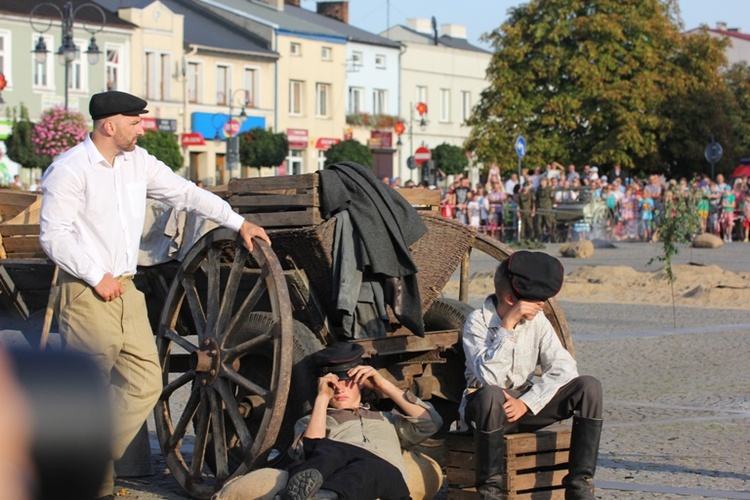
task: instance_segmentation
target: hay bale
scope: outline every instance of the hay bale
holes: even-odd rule
[[[564,245],[560,248],[560,252],[564,257],[579,258],[588,258],[592,256],[594,252],[594,246],[591,241],[585,240],[580,240],[582,241],[571,242]]]
[[[692,245],[695,248],[717,248],[722,247],[724,243],[721,238],[715,235],[707,233],[702,233],[694,238]]]

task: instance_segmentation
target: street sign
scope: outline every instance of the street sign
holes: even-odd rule
[[[414,157],[415,156],[409,156],[407,159],[406,163],[408,168],[412,170],[416,169],[418,165]]]
[[[719,162],[723,154],[723,150],[721,145],[719,143],[712,139],[712,142],[707,145],[704,152],[706,160],[710,163],[714,164]]]
[[[225,123],[224,127],[224,131],[227,136],[231,137],[236,135],[240,131],[241,125],[240,121],[233,118]]]
[[[433,159],[431,157],[431,152],[429,148],[423,146],[418,148],[417,148],[414,154],[414,158],[418,165],[422,166],[423,162]]]
[[[525,139],[521,136],[520,136],[516,139],[514,147],[519,158],[520,159],[524,157],[526,153],[526,144]]]

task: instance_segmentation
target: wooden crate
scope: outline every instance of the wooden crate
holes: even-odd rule
[[[320,224],[323,220],[320,214],[319,191],[319,178],[317,174],[304,174],[300,175],[259,178],[233,179],[229,182],[227,191],[229,204],[248,221],[266,228],[283,228],[309,226]]]
[[[29,207],[34,202],[41,198],[41,195],[15,189],[0,189],[0,223],[8,221]]]
[[[565,497],[561,479],[567,474],[568,455],[570,444],[571,427],[562,425],[557,425],[532,433],[505,434],[505,469],[503,473],[503,492],[505,498],[522,499],[561,499]],[[475,480],[474,451],[473,435],[469,434],[449,434],[446,439],[447,461],[448,499],[476,499],[480,497],[474,487]]]
[[[40,231],[39,222],[39,214],[41,206],[41,198],[39,198],[24,210],[8,221],[0,224],[0,231],[1,243],[5,254],[4,258],[14,259],[23,258],[46,258],[46,254],[43,251],[39,242],[39,235]]]
[[[438,213],[441,199],[441,193],[439,190],[435,190],[411,188],[407,189],[398,189],[397,192],[405,198],[412,206],[418,210],[424,210],[436,213]]]

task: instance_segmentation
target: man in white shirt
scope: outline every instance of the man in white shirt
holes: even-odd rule
[[[562,346],[552,326],[543,313],[544,301],[556,294],[562,286],[563,276],[562,265],[557,259],[541,252],[517,251],[500,264],[495,273],[495,294],[488,296],[482,308],[471,313],[467,319],[462,338],[466,361],[467,387],[462,404],[464,419],[474,430],[476,487],[482,498],[501,498],[504,433],[531,432],[574,415],[569,461],[569,474],[563,479],[566,499],[594,499],[592,482],[596,465],[602,421],[602,391],[600,382],[591,376],[579,376],[574,359]],[[542,376],[534,377],[537,363],[541,366]]]
[[[161,372],[143,294],[133,286],[132,277],[136,271],[139,244],[145,217],[147,195],[180,210],[187,210],[238,232],[248,248],[252,249],[254,237],[270,242],[263,229],[246,221],[223,200],[177,175],[163,163],[135,144],[144,133],[139,114],[146,113],[146,101],[126,93],[111,91],[92,96],[89,109],[93,122],[93,131],[84,141],[60,155],[46,171],[42,181],[43,196],[40,217],[40,242],[47,255],[59,266],[60,301],[58,316],[64,348],[89,353],[102,368],[105,378],[111,381],[113,412],[115,418],[113,458],[120,458],[152,409],[161,392]],[[112,465],[97,497],[113,498],[113,470]]]

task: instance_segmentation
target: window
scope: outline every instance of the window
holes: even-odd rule
[[[468,120],[471,115],[472,110],[471,97],[471,93],[468,91],[462,91],[462,120],[464,121]]]
[[[170,71],[170,55],[166,53],[146,52],[145,55],[146,60],[145,69],[145,98],[161,101],[169,99],[169,83],[171,78]]]
[[[252,68],[244,68],[244,79],[245,101],[245,107],[257,107],[256,102],[256,69]]]
[[[290,81],[289,111],[290,115],[301,115],[302,105],[302,100],[303,82],[299,81]]]
[[[427,87],[425,86],[417,86],[416,89],[416,94],[415,98],[417,103],[423,103],[427,104]]]
[[[364,89],[356,87],[349,87],[349,114],[355,114],[362,113],[364,106]]]
[[[286,159],[287,163],[287,174],[290,175],[302,174],[302,151],[297,149],[292,149],[289,151],[289,155]]]
[[[57,59],[49,52],[44,63],[37,62],[34,54],[31,54],[33,67],[33,87],[36,89],[52,89],[54,86],[53,62]],[[53,36],[41,35],[48,49],[55,46]],[[34,36],[32,44],[32,47],[35,47],[38,40],[38,36]]]
[[[381,54],[377,54],[375,57],[375,64],[376,68],[383,69],[387,68],[386,67],[386,56]]]
[[[329,102],[331,93],[330,91],[331,87],[330,84],[322,83],[318,83],[316,86],[316,116],[321,117],[329,117]]]
[[[352,52],[352,65],[356,68],[360,68],[363,64],[363,56],[362,52],[358,52],[354,51],[356,52]]]
[[[373,89],[373,114],[387,114],[388,111],[387,106],[387,91],[380,89]]]
[[[317,161],[318,165],[318,170],[322,170],[325,168],[327,159],[325,150],[319,150],[318,153],[318,157]]]
[[[450,122],[450,89],[440,89],[440,118],[439,118],[441,122]]]
[[[191,103],[198,103],[201,92],[200,84],[201,82],[201,65],[196,62],[188,62],[186,72],[187,83],[188,101]]]
[[[77,49],[75,59],[70,64],[68,74],[68,89],[72,91],[84,92],[87,90],[88,74],[88,62],[84,58],[83,54],[86,49],[87,51],[87,41],[81,40],[75,40],[74,43]]]
[[[293,56],[301,56],[301,44],[296,42],[291,42],[290,49],[290,54]]]
[[[331,47],[325,46],[324,45],[321,49],[321,59],[324,61],[331,61],[332,59],[332,51]]]
[[[124,87],[122,80],[123,74],[122,61],[121,59],[123,51],[121,46],[111,45],[107,44],[105,51],[106,58],[105,63],[106,85],[107,90],[118,90]]]
[[[229,95],[230,69],[228,66],[222,65],[217,65],[216,70],[216,105],[228,105],[230,97]]]
[[[10,32],[0,30],[0,71],[4,76],[7,82],[8,88],[7,86],[8,91],[12,85],[11,70],[12,67],[11,62],[11,36]]]

